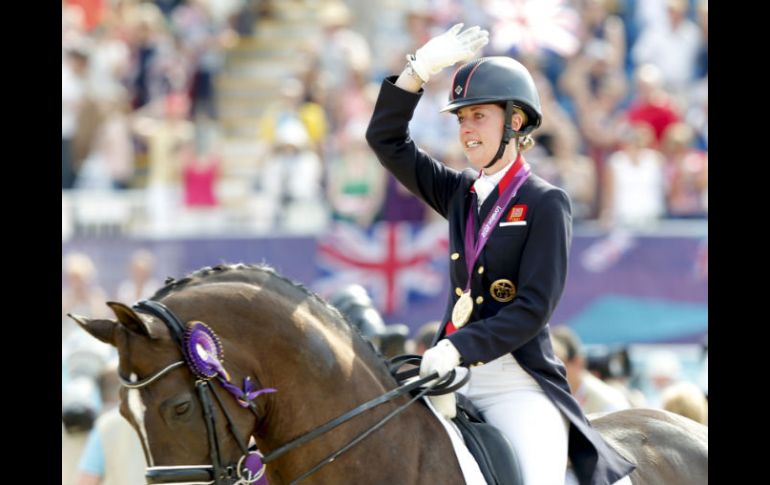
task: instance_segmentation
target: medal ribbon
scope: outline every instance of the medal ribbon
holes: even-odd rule
[[[483,248],[489,239],[492,231],[504,212],[505,208],[515,196],[519,188],[526,180],[531,172],[529,164],[523,161],[520,154],[511,169],[515,174],[513,179],[496,201],[494,206],[481,225],[477,239],[474,232],[473,217],[476,212],[477,199],[474,199],[469,210],[466,222],[466,229],[464,243],[466,259],[466,265],[468,278],[464,291],[468,291],[470,287],[472,271]]]

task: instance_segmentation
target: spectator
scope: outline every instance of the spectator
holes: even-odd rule
[[[708,402],[703,392],[695,384],[683,381],[670,385],[663,390],[661,399],[663,409],[675,413],[693,420],[704,425],[708,425]]]
[[[434,337],[440,328],[440,321],[434,320],[426,323],[421,326],[417,333],[415,351],[416,355],[423,355],[426,350],[430,348]]]
[[[364,137],[366,125],[358,123],[349,123],[339,140],[338,151],[329,164],[327,196],[331,206],[333,219],[355,223],[362,227],[369,227],[382,211],[386,188],[386,171],[377,163],[374,155],[367,145]]]
[[[188,120],[190,101],[184,93],[173,93],[166,96],[159,102],[135,113],[133,123],[133,129],[138,136],[145,140],[148,146],[148,161],[149,165],[148,186],[179,186],[182,163],[183,147],[194,140],[194,124]],[[161,111],[159,117],[157,111]]]
[[[90,91],[93,97],[99,100],[115,100],[126,96],[125,80],[131,68],[131,52],[126,40],[122,38],[119,26],[114,19],[114,15],[110,15],[110,19],[106,20],[90,33],[93,40],[89,64],[88,81]]]
[[[701,29],[703,42],[701,43],[701,47],[698,53],[696,64],[696,78],[702,78],[708,76],[708,0],[696,0],[696,19],[698,24]]]
[[[306,99],[310,94],[301,81],[295,78],[290,78],[283,81],[280,88],[277,99],[269,104],[260,118],[258,134],[259,140],[268,146],[275,142],[276,132],[280,125],[293,121],[300,121],[313,143],[312,148],[318,153],[322,142],[326,139],[329,129],[325,111],[319,103]]]
[[[181,205],[182,172],[184,149],[194,138],[194,124],[187,119],[189,111],[189,99],[183,93],[174,93],[134,114],[133,128],[136,134],[147,144],[148,158],[147,195],[151,226],[158,231],[167,230]],[[152,110],[160,108],[162,113],[159,118]]]
[[[554,171],[551,183],[564,189],[570,196],[573,207],[573,216],[576,220],[596,218],[597,208],[598,179],[594,162],[586,156],[579,153],[578,148],[579,140],[577,132],[573,130],[561,132],[561,136],[555,137],[552,142],[552,156],[545,160],[545,164],[552,166]]]
[[[85,99],[86,91],[86,86],[85,82],[88,63],[88,55],[84,47],[79,46],[67,49],[62,62],[62,189],[69,189],[73,187],[77,177],[78,167],[75,150],[73,144],[80,121],[80,116]]]
[[[221,158],[213,146],[204,153],[197,154],[194,143],[188,143],[183,150],[182,161],[182,180],[184,192],[184,204],[189,209],[204,209],[217,206],[218,202],[215,190],[217,181],[222,163]]]
[[[92,260],[88,255],[78,252],[73,252],[66,255],[63,260],[63,268],[64,278],[62,290],[62,341],[73,335],[85,335],[76,324],[66,317],[67,312],[92,316],[107,316],[107,308],[105,304],[107,300],[106,293],[98,284],[96,280],[97,276],[95,266]]]
[[[697,25],[687,17],[688,0],[666,0],[666,21],[649,25],[643,29],[632,50],[632,56],[637,65],[652,63],[660,69],[663,85],[667,90],[678,96],[685,94],[688,87],[695,77],[696,73],[698,56],[703,42],[703,34]]]
[[[62,418],[69,433],[89,429],[100,407],[100,397],[95,381],[97,375],[114,352],[114,348],[92,338],[71,319],[66,317],[67,313],[108,317],[108,307],[104,304],[107,300],[106,292],[98,285],[95,265],[90,257],[81,252],[71,252],[64,257],[63,266],[64,278],[62,292]]]
[[[187,85],[187,72],[189,68],[184,61],[184,57],[180,56],[166,27],[164,17],[156,5],[148,2],[142,2],[132,6],[128,17],[130,20],[132,67],[128,74],[129,91],[133,109],[138,109],[162,98],[170,92],[184,90]]]
[[[673,351],[665,349],[654,350],[648,357],[646,366],[644,370],[644,380],[641,384],[642,389],[648,402],[651,407],[659,408],[663,408],[663,400],[662,396],[664,389],[682,380],[682,365],[677,356]]]
[[[130,186],[134,173],[134,150],[131,127],[128,116],[129,106],[125,96],[116,96],[112,98],[96,100],[94,105],[95,111],[95,131],[88,148],[88,153],[83,161],[75,188],[108,190],[115,189],[125,189]]]
[[[564,110],[555,99],[550,82],[543,76],[537,76],[535,80],[540,95],[544,118],[535,138],[537,143],[528,155],[527,159],[533,168],[547,181],[566,190],[571,198],[573,206],[573,217],[578,220],[593,216],[597,191],[596,170],[592,161],[588,158],[579,154],[580,142],[577,128]]]
[[[583,151],[593,160],[596,174],[602,174],[605,169],[606,158],[617,148],[618,139],[617,132],[617,124],[623,117],[621,103],[627,91],[627,86],[624,73],[620,70],[609,69],[607,50],[589,50],[571,59],[559,81],[559,86],[567,96],[559,100],[571,110],[577,123],[580,139],[579,149],[583,145]],[[603,199],[603,195],[598,189],[595,198]]]
[[[676,106],[671,97],[663,88],[661,71],[655,65],[646,64],[638,67],[635,75],[637,95],[626,113],[627,119],[632,123],[644,122],[650,125],[654,131],[654,145],[656,148],[662,139],[664,133],[668,126],[680,120],[680,108]]]
[[[630,404],[626,398],[621,392],[599,379],[588,371],[585,353],[579,338],[572,330],[565,326],[560,326],[552,330],[551,334],[555,355],[564,362],[571,391],[586,414],[611,412],[630,408]]]
[[[323,198],[322,182],[323,168],[321,160],[311,147],[310,140],[302,122],[294,118],[287,118],[276,127],[275,142],[261,169],[262,176],[260,182],[261,190],[267,195],[273,210],[276,225],[285,229],[294,228],[301,229],[303,225],[316,225],[325,223],[326,209]]]
[[[658,151],[650,148],[653,138],[652,129],[642,122],[621,128],[621,149],[611,154],[608,159],[603,180],[603,204],[601,217],[606,227],[644,227],[660,219],[665,213],[663,163],[663,157]]]
[[[695,83],[690,92],[686,117],[686,121],[695,131],[696,137],[695,146],[700,149],[704,150],[708,150],[708,75]]]
[[[93,428],[90,432],[80,459],[78,477],[75,485],[136,485],[144,482],[145,461],[142,446],[136,432],[124,417],[120,415],[118,389],[117,364],[114,360],[112,365],[107,366],[100,375],[99,381],[104,411],[97,419]]]
[[[216,99],[215,78],[222,68],[224,63],[223,48],[231,44],[233,32],[218,22],[212,13],[208,2],[201,0],[189,0],[178,7],[171,14],[171,23],[190,67],[189,94],[191,101],[191,113],[195,118],[204,117],[210,121],[218,118]]]
[[[371,66],[371,57],[369,45],[365,37],[351,28],[352,20],[351,12],[342,0],[329,0],[324,3],[319,13],[320,21],[323,27],[323,40],[317,45],[322,88],[325,93],[324,97],[327,101],[327,106],[342,106],[348,94],[345,89],[351,78],[351,73],[356,73],[359,78],[365,78]]]
[[[666,159],[665,171],[666,179],[666,200],[668,215],[672,217],[682,218],[705,217],[707,212],[708,166],[708,157],[706,153],[693,147],[694,139],[694,130],[685,123],[676,123],[669,126],[664,135],[662,146],[662,152]]]
[[[623,70],[625,65],[626,41],[625,27],[621,19],[608,11],[610,0],[585,0],[580,11],[583,28],[583,35],[582,42],[584,52],[588,53],[605,50],[608,64],[613,70]]]
[[[119,284],[117,292],[117,300],[124,303],[129,304],[145,298],[149,298],[153,293],[161,287],[160,282],[153,277],[155,266],[155,258],[149,250],[143,249],[135,251],[131,257],[128,269],[128,277]]]

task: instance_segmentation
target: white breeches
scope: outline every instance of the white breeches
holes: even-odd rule
[[[519,458],[525,485],[564,485],[567,462],[569,423],[536,382],[516,361],[512,355],[508,354],[487,364],[471,369],[471,380],[459,391],[468,397],[484,416],[487,422],[499,429],[513,445]]]

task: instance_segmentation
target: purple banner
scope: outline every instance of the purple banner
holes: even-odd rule
[[[265,263],[287,277],[303,284],[325,297],[346,284],[357,283],[366,287],[388,323],[405,323],[415,332],[423,323],[442,317],[449,290],[446,224],[422,225],[381,223],[365,231],[346,225],[335,225],[322,237],[299,237],[161,240],[123,239],[72,240],[62,244],[63,255],[75,251],[84,252],[94,260],[97,270],[97,281],[113,299],[118,286],[128,273],[128,262],[136,249],[149,249],[156,257],[155,278],[162,281],[167,276],[178,278],[202,267],[225,263]],[[655,236],[632,237],[618,234],[610,236],[574,236],[567,285],[561,301],[551,319],[553,325],[571,325],[587,343],[678,342],[698,342],[708,330],[707,244],[705,238],[690,236],[667,237]]]

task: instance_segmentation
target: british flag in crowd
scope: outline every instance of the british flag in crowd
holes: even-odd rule
[[[441,290],[445,278],[448,247],[448,231],[445,223],[422,225],[406,223],[380,222],[366,230],[351,224],[336,223],[318,243],[318,264],[325,275],[313,285],[318,293],[327,297],[338,289],[350,284],[360,284],[369,291],[377,307],[385,316],[404,309],[411,297],[418,296],[435,297]]]
[[[576,11],[563,0],[490,0],[484,3],[485,8],[493,23],[492,28],[488,29],[492,32],[491,47],[498,52],[508,52],[512,47],[525,54],[535,54],[546,48],[563,57],[572,56],[580,47],[579,36],[580,20]]]

